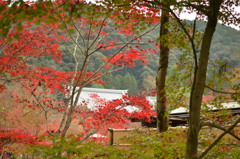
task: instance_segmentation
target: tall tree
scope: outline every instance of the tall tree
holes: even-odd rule
[[[198,146],[198,134],[200,126],[200,113],[202,101],[202,98],[205,86],[206,77],[208,62],[210,52],[210,48],[212,40],[212,39],[218,20],[219,13],[220,7],[223,2],[223,0],[209,0],[208,10],[206,10],[207,18],[208,18],[207,25],[204,32],[203,39],[200,51],[200,55],[198,60],[198,64],[194,67],[196,67],[194,80],[191,93],[189,107],[190,107],[189,126],[187,136],[186,155],[186,159],[189,159],[198,158],[198,154],[197,150]]]
[[[168,130],[168,123],[169,125],[168,118],[166,100],[166,87],[165,89],[166,83],[167,71],[168,67],[169,51],[169,47],[166,43],[164,36],[165,36],[169,33],[168,26],[167,26],[169,22],[169,11],[162,8],[161,20],[160,35],[160,50],[159,67],[157,73],[156,80],[157,106],[157,125],[158,131],[163,132]],[[170,6],[169,2],[165,0],[161,2],[163,3],[168,7]]]
[[[189,10],[193,10],[197,12],[197,18],[201,18],[206,17],[207,19],[207,24],[203,36],[200,48],[199,55],[197,55],[196,35],[196,19],[194,23],[193,29],[188,31],[179,18],[170,7],[169,9],[172,14],[177,20],[181,26],[188,38],[190,42],[192,48],[193,56],[195,63],[194,73],[192,87],[190,95],[190,99],[189,104],[190,109],[189,126],[187,135],[186,154],[185,154],[187,159],[191,159],[198,158],[198,139],[200,128],[200,114],[204,89],[206,86],[206,78],[211,44],[214,32],[215,32],[216,26],[219,19],[228,24],[230,23],[234,24],[238,24],[239,20],[237,14],[234,14],[234,5],[238,5],[239,1],[237,0],[210,0],[206,1],[197,1],[199,2],[191,1],[183,1],[179,2],[181,8],[187,6]],[[200,159],[204,156],[200,155]],[[235,122],[239,122],[238,120]]]

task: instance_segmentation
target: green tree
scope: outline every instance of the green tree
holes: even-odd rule
[[[114,88],[114,82],[113,84],[114,81],[112,73],[108,73],[110,74],[106,74],[105,78],[104,76],[105,88],[109,89]]]
[[[119,74],[115,76],[114,79],[113,84],[114,88],[119,89],[123,89],[122,80],[123,82],[123,77]]]
[[[234,5],[238,5],[239,2],[236,0],[210,0],[206,1],[198,1],[197,3],[190,1],[181,1],[181,5],[188,6],[190,10],[196,10],[201,17],[207,17],[207,24],[205,28],[200,48],[199,55],[197,55],[197,50],[195,32],[196,20],[192,30],[187,30],[183,25],[181,21],[170,7],[169,8],[170,11],[178,21],[188,38],[190,42],[192,49],[195,65],[194,74],[189,104],[190,109],[189,126],[187,135],[186,152],[185,157],[188,159],[202,158],[206,153],[208,149],[199,156],[198,155],[198,142],[200,127],[200,114],[204,89],[206,85],[206,80],[208,63],[210,54],[210,49],[212,41],[213,35],[215,31],[218,20],[221,20],[227,23],[239,24],[239,19],[235,16],[234,11],[230,13],[228,9],[226,10],[226,6],[228,6],[227,8],[234,8]],[[239,121],[238,119],[234,125]]]
[[[137,82],[134,76],[133,76],[129,73],[127,73],[123,78],[122,84],[123,88],[124,89],[128,89],[128,94],[131,96],[136,94],[137,92]]]
[[[105,87],[101,84],[94,83],[90,85],[92,86],[90,87],[95,88],[103,88]]]
[[[129,95],[136,95],[138,92],[138,86],[136,78],[132,75],[132,81],[131,79],[132,83],[131,81],[132,85],[131,90],[131,94]]]

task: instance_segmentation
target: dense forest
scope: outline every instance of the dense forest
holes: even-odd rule
[[[155,83],[156,71],[158,67],[158,53],[156,54],[148,53],[148,64],[144,65],[139,61],[136,66],[132,68],[126,67],[116,72],[110,73],[106,76],[104,78],[105,85],[103,86],[99,84],[92,84],[88,87],[102,88],[117,89],[128,89],[130,95],[133,95],[143,91],[149,91],[155,87]],[[213,42],[211,46],[211,51],[210,64],[214,65],[218,68],[217,63],[221,62],[222,63],[227,63],[229,66],[240,67],[240,39],[237,37],[240,37],[240,32],[230,27],[218,24],[216,31],[214,35]],[[73,59],[68,55],[64,49],[64,45],[59,47],[63,54],[62,59],[62,63],[55,63],[51,57],[47,57],[35,59],[30,63],[40,66],[47,66],[54,69],[61,71],[72,71],[74,68]],[[171,48],[170,59],[169,75],[173,74],[176,70],[174,66],[179,62],[179,58],[182,53],[178,48]],[[94,55],[91,61],[89,66],[89,70],[94,70],[99,67],[102,63],[102,59],[106,57],[105,55],[112,54],[109,52],[103,52],[99,51],[99,53]],[[159,28],[157,28],[149,33],[146,38],[150,40],[157,40],[159,35]],[[205,22],[199,21],[197,23],[197,30],[201,32],[205,27]],[[126,37],[122,35],[118,34],[114,34],[115,38],[120,41],[124,41]],[[147,44],[142,47],[147,47],[151,48],[153,45]]]

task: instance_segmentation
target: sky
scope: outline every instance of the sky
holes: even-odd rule
[[[189,14],[187,13],[182,13],[180,16],[181,19],[194,20],[196,16],[196,13]],[[238,26],[232,25],[228,25],[231,27],[239,31],[240,31],[240,23]],[[235,7],[236,12],[239,14],[240,14],[240,5],[239,7]],[[221,21],[218,22],[221,23]]]

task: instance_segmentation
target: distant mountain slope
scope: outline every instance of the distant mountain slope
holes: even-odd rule
[[[104,87],[108,88],[121,89],[127,89],[124,87],[124,79],[131,79],[130,83],[138,83],[136,84],[131,84],[134,88],[128,88],[134,90],[132,94],[139,92],[139,88],[144,90],[156,87],[155,86],[155,79],[156,73],[158,66],[158,55],[152,55],[148,59],[149,64],[144,66],[139,63],[136,67],[132,68],[126,68],[124,69],[109,75],[103,79],[108,84]],[[240,32],[230,27],[225,26],[218,24],[214,35],[213,40],[211,47],[211,52],[210,57],[211,61],[222,60],[229,63],[229,65],[236,67],[240,67]],[[73,61],[70,56],[63,51],[63,61],[61,64],[57,64],[49,58],[40,59],[33,62],[37,65],[46,66],[64,71],[70,71],[74,69]],[[104,53],[99,52],[98,54],[94,55],[93,59],[94,63],[90,63],[89,69],[94,70],[101,65],[101,59],[105,57]],[[175,48],[176,49],[172,49],[170,56],[170,69],[177,62],[181,51]],[[159,28],[156,29],[146,36],[150,40],[157,40],[159,33]],[[199,21],[197,23],[197,28],[199,31],[203,31],[205,27],[205,22]],[[117,35],[117,34],[113,36],[119,40],[124,39],[121,35]],[[147,45],[143,47],[150,47],[150,45]],[[92,87],[101,87],[95,85]],[[65,47],[61,46],[61,50]],[[138,91],[135,90],[138,89]]]
[[[224,26],[220,24],[219,24],[216,29],[216,31],[214,35],[213,42],[211,48],[211,58],[215,58],[223,60],[230,63],[231,66],[240,67],[240,31],[238,31],[230,27]]]

